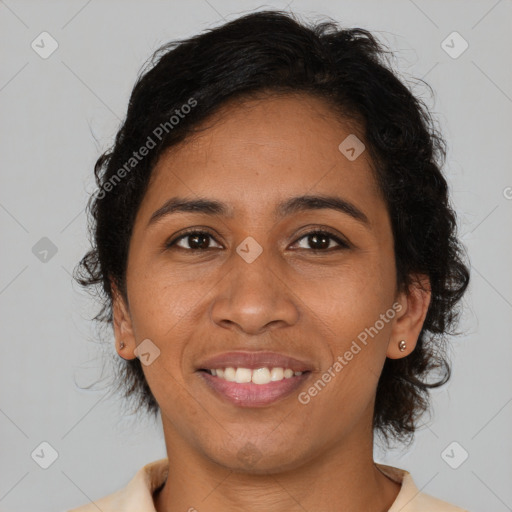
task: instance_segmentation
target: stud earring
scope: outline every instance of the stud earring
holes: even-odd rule
[[[406,342],[405,340],[401,340],[399,343],[399,350],[402,352],[406,350]]]
[[[120,343],[120,347],[121,351],[125,346],[125,344],[122,340]]]

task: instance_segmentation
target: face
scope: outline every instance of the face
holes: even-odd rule
[[[135,221],[130,246],[127,271],[127,304],[117,296],[114,305],[116,339],[127,345],[119,354],[128,359],[141,354],[146,379],[160,407],[167,444],[199,454],[228,468],[258,472],[296,467],[320,455],[370,440],[376,386],[386,357],[396,358],[408,355],[414,346],[426,313],[429,297],[423,293],[397,293],[391,222],[372,173],[368,152],[356,153],[338,146],[352,134],[363,140],[355,125],[335,117],[327,104],[310,96],[300,95],[260,99],[225,106],[202,131],[161,155]],[[407,339],[407,350],[399,352],[398,343]],[[195,205],[183,208],[184,201],[195,201]],[[296,199],[305,196],[318,196],[317,200]],[[168,200],[180,198],[181,208]],[[304,373],[290,376],[286,369]],[[222,370],[215,376],[204,370]]]

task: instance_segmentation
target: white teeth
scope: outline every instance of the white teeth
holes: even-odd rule
[[[235,381],[238,383],[246,383],[251,382],[251,370],[246,368],[237,368],[236,370],[235,377]]]
[[[228,381],[232,382],[235,381],[235,370],[233,367],[229,367],[224,370],[224,374],[223,378]]]
[[[278,381],[283,379],[284,377],[284,372],[283,368],[278,368],[280,367],[276,368],[272,368],[270,376],[271,376],[271,381]]]
[[[232,367],[228,367],[224,369],[221,368],[209,370],[212,375],[231,382],[243,383],[247,383],[251,382],[260,385],[278,381],[296,376],[300,376],[303,372],[297,371],[287,368],[276,367],[271,369],[267,367],[258,368],[253,370],[241,367],[237,368]]]
[[[271,380],[271,376],[270,372],[268,368],[260,368],[252,371],[252,382],[256,384],[266,384],[270,382]]]

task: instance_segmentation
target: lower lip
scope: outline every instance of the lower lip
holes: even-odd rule
[[[270,404],[288,396],[300,387],[308,377],[311,372],[306,372],[301,375],[283,379],[279,381],[274,381],[266,384],[242,383],[231,382],[212,375],[204,371],[198,372],[209,387],[226,400],[240,407],[262,407]]]

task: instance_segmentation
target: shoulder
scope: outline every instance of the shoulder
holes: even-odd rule
[[[468,512],[468,511],[459,507],[446,502],[432,496],[423,492],[419,492],[415,498],[411,502],[412,507],[411,511],[439,512]],[[406,509],[407,511],[410,509]]]
[[[109,495],[76,508],[66,511],[69,512],[98,512],[99,509],[103,512],[118,512],[122,510],[124,512],[155,512],[153,497],[153,493],[165,480],[167,476],[168,466],[168,459],[164,458],[147,464],[138,470],[135,475],[128,483],[125,487]]]
[[[405,470],[380,464],[376,464],[379,470],[396,482],[401,484],[401,489],[394,502],[388,512],[469,512],[459,507],[422,492],[418,489],[410,473]]]

